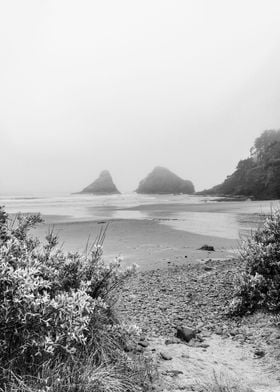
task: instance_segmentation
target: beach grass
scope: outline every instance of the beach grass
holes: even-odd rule
[[[211,378],[208,381],[202,380],[197,381],[198,389],[199,392],[255,392],[251,388],[245,385],[242,381],[238,380],[231,375],[223,373],[218,373],[214,371]]]

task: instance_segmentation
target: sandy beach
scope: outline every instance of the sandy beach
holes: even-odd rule
[[[219,218],[226,224],[232,222],[238,227],[245,230],[247,225],[252,224],[256,226],[260,221],[256,204],[249,204],[250,212],[246,203],[217,203],[201,205],[171,204],[166,203],[124,208],[99,208],[99,219],[86,220],[74,219],[60,215],[44,215],[45,221],[34,230],[33,234],[43,239],[49,229],[53,227],[67,251],[86,251],[86,245],[93,243],[101,229],[108,225],[104,246],[104,260],[108,262],[118,256],[122,257],[124,267],[135,263],[139,266],[138,273],[127,281],[120,289],[116,309],[120,321],[130,325],[137,325],[141,330],[141,337],[126,349],[133,359],[143,355],[153,361],[157,374],[153,386],[155,391],[202,391],[198,387],[199,380],[213,383],[213,374],[217,374],[232,385],[248,386],[249,389],[232,389],[249,392],[279,392],[279,327],[275,325],[273,317],[263,313],[237,318],[228,317],[227,307],[233,297],[235,276],[242,271],[242,263],[237,258],[239,243],[237,236],[232,236],[232,227],[221,228]],[[193,337],[188,341],[184,341],[175,334],[179,327],[193,330]],[[125,216],[126,211],[146,214],[141,219],[117,218],[118,210]],[[192,224],[194,216],[198,225],[190,227],[198,233],[185,230]],[[214,250],[201,250],[201,246],[210,245]],[[208,235],[201,234],[209,231]]]
[[[109,225],[104,244],[104,258],[109,261],[118,256],[123,257],[123,265],[130,265],[136,263],[140,270],[163,268],[169,265],[183,265],[186,263],[195,263],[207,258],[223,258],[232,257],[232,253],[238,248],[238,242],[237,240],[201,235],[175,229],[167,225],[151,220],[112,220]],[[55,224],[54,228],[62,242],[65,250],[74,251],[84,251],[89,237],[89,244],[95,239],[101,227],[106,224],[96,221],[91,222],[83,222],[61,223]],[[34,232],[39,238],[43,238],[48,230],[48,224],[42,224]],[[198,249],[205,244],[214,246],[216,252],[209,252]]]
[[[262,219],[261,214],[266,214],[270,212],[273,205],[277,206],[277,202],[254,202],[250,201],[240,202],[217,202],[195,196],[186,198],[173,196],[145,197],[123,195],[115,198],[85,198],[81,197],[63,200],[52,200],[48,203],[43,201],[38,205],[29,201],[25,202],[23,212],[36,212],[35,208],[42,207],[42,213],[45,223],[41,225],[34,232],[42,239],[50,227],[54,227],[64,245],[64,249],[68,251],[84,251],[88,242],[92,243],[98,234],[102,226],[109,224],[104,245],[104,256],[105,260],[111,260],[118,256],[122,256],[124,265],[138,264],[141,270],[149,269],[164,268],[168,265],[183,265],[187,262],[195,263],[207,258],[224,258],[231,257],[239,247],[240,238],[246,236],[251,230],[259,225]],[[214,246],[216,252],[206,252],[198,249],[205,244]]]
[[[227,317],[227,306],[233,297],[235,276],[244,268],[237,257],[240,241],[262,222],[263,214],[268,214],[278,202],[219,202],[203,201],[193,198],[194,202],[183,203],[176,199],[172,201],[161,199],[159,203],[151,202],[133,205],[126,203],[122,205],[91,205],[91,200],[87,199],[86,214],[79,205],[74,215],[66,214],[63,207],[57,215],[52,205],[53,214],[48,214],[50,207],[43,211],[44,222],[32,232],[42,240],[51,227],[58,235],[65,251],[85,251],[94,241],[100,231],[108,225],[103,250],[105,263],[121,256],[123,267],[138,264],[138,273],[126,283],[119,293],[119,299],[116,310],[122,322],[139,326],[142,331],[140,338],[129,351],[131,356],[145,355],[153,361],[158,374],[154,384],[155,391],[200,391],[197,387],[198,380],[213,382],[213,373],[225,378],[234,386],[236,381],[252,389],[235,389],[240,391],[269,392],[279,392],[279,329],[268,315],[263,313],[236,319]],[[191,328],[196,333],[188,343],[176,338],[176,329],[183,327]],[[211,246],[214,250],[202,250],[203,245]],[[74,207],[69,203],[68,212]]]

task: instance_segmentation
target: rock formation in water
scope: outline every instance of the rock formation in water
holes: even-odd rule
[[[250,157],[239,162],[236,169],[231,175],[226,178],[224,182],[209,189],[198,193],[198,194],[224,196],[243,196],[258,199],[280,199],[280,130],[266,130],[255,141],[254,145],[250,151]]]
[[[113,194],[120,194],[119,190],[116,187],[113,181],[110,173],[106,170],[105,170],[100,173],[100,174],[98,178],[92,183],[82,190],[81,193],[88,193],[100,195]]]
[[[156,167],[147,177],[140,182],[136,192],[143,194],[194,194],[194,186],[192,182],[188,180],[184,180],[169,170],[165,168],[161,167]]]

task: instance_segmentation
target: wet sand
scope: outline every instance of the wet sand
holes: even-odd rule
[[[250,201],[252,200],[244,201],[223,201],[219,202],[210,200],[210,201],[205,200],[204,202],[196,203],[168,203],[146,204],[125,208],[127,209],[122,208],[122,210],[128,210],[151,211],[163,211],[171,214],[175,212],[181,211],[204,212],[228,212],[258,214],[262,213],[266,214],[271,212],[271,209],[280,207],[280,201],[278,200]]]
[[[73,211],[73,215],[63,215],[67,210],[62,209],[60,215],[42,215],[46,223],[42,225],[35,231],[39,238],[43,238],[48,229],[48,225],[53,225],[58,232],[61,240],[64,244],[64,249],[68,251],[84,251],[89,237],[91,241],[95,239],[101,227],[103,222],[110,222],[104,246],[104,258],[109,261],[118,256],[124,257],[124,265],[138,264],[142,270],[148,269],[163,268],[171,264],[183,265],[187,262],[195,263],[206,258],[221,258],[232,257],[232,252],[239,247],[240,237],[246,235],[261,222],[261,214],[269,214],[272,208],[279,206],[279,201],[214,202],[206,199],[186,203],[176,199],[176,203],[172,201],[148,202],[133,206],[108,204],[88,205],[84,206],[84,211],[75,215],[76,207],[75,200],[71,200],[69,212]],[[211,253],[198,250],[204,244],[213,245],[216,251]]]
[[[140,270],[144,270],[162,268],[173,265],[183,265],[186,263],[196,263],[208,258],[223,258],[232,257],[232,252],[238,248],[238,241],[236,240],[203,235],[191,233],[173,228],[154,220],[113,220],[109,225],[104,245],[104,258],[108,261],[113,259],[118,256],[122,256],[124,265],[130,265],[134,263],[139,265]],[[59,236],[65,250],[70,251],[84,251],[89,237],[91,242],[95,239],[100,229],[104,224],[99,221],[93,221],[89,222],[78,222],[58,223],[53,225]],[[48,229],[48,224],[42,224],[34,231],[37,236],[42,239],[45,235]],[[216,252],[210,252],[197,249],[206,244],[214,246]]]
[[[272,204],[268,202],[208,202],[202,203],[164,203],[144,204],[131,207],[121,206],[96,206],[87,208],[88,218],[84,219],[66,216],[45,215],[46,224],[53,224],[64,244],[64,248],[68,251],[84,251],[89,237],[94,241],[103,223],[99,222],[110,222],[104,246],[104,259],[111,260],[117,256],[122,256],[124,265],[138,264],[141,270],[161,268],[174,264],[183,265],[187,262],[195,263],[206,258],[221,258],[232,257],[232,253],[239,247],[240,235],[250,231],[252,227],[256,227],[260,221],[260,214],[269,212]],[[204,244],[213,245],[216,252],[208,252],[197,250]],[[47,226],[43,225],[35,231],[41,239],[47,230]],[[90,215],[96,217],[90,219]]]

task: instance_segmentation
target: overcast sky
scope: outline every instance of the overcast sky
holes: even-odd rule
[[[101,170],[109,169],[120,191],[134,190],[141,179],[157,165],[166,166],[184,178],[192,180],[199,191],[220,182],[234,170],[239,160],[247,156],[255,138],[265,129],[280,128],[280,0],[274,0],[204,0],[87,0],[8,0],[1,0],[0,8],[0,193],[13,193],[78,191],[94,180]]]

